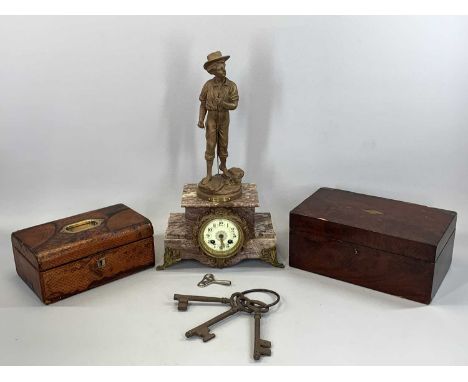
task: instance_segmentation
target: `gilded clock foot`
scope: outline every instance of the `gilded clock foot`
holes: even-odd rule
[[[175,249],[166,247],[165,250],[164,256],[164,260],[163,264],[156,267],[156,270],[164,270],[173,265],[177,263],[182,260],[181,259],[180,250]]]
[[[280,268],[285,268],[284,264],[283,264],[278,261],[276,247],[271,247],[273,248],[263,249],[260,256],[260,260],[261,260],[272,265],[272,266]]]

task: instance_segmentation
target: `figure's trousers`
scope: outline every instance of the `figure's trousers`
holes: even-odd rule
[[[228,154],[228,141],[229,119],[229,111],[225,110],[226,111],[208,111],[205,127],[206,127],[206,144],[205,159],[208,161],[213,161],[215,156],[215,148],[217,148],[217,153],[219,158],[227,158]]]

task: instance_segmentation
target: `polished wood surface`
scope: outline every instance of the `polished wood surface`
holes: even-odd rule
[[[457,216],[455,212],[404,202],[329,188],[321,188],[290,212],[290,224],[296,230],[300,230],[316,235],[324,236],[359,244],[428,261],[434,261],[448,240],[455,227]]]
[[[455,235],[456,213],[449,211],[339,190],[322,188],[290,212],[290,265],[298,268],[427,304],[431,301],[449,269],[451,262]]]

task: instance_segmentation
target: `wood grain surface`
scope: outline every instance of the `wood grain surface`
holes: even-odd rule
[[[363,245],[428,261],[434,261],[444,247],[455,228],[457,216],[456,212],[388,199],[329,188],[321,188],[290,212],[290,227],[314,235],[318,235]]]
[[[290,212],[290,241],[289,262],[291,266],[380,291],[427,304],[431,301],[447,273],[451,263],[455,234],[456,212],[444,210],[339,190],[322,188]]]

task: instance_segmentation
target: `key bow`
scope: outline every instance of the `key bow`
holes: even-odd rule
[[[213,274],[205,274],[203,278],[197,285],[197,286],[201,287],[205,287],[213,283],[221,285],[229,286],[231,285],[231,281],[227,280],[216,280]]]

